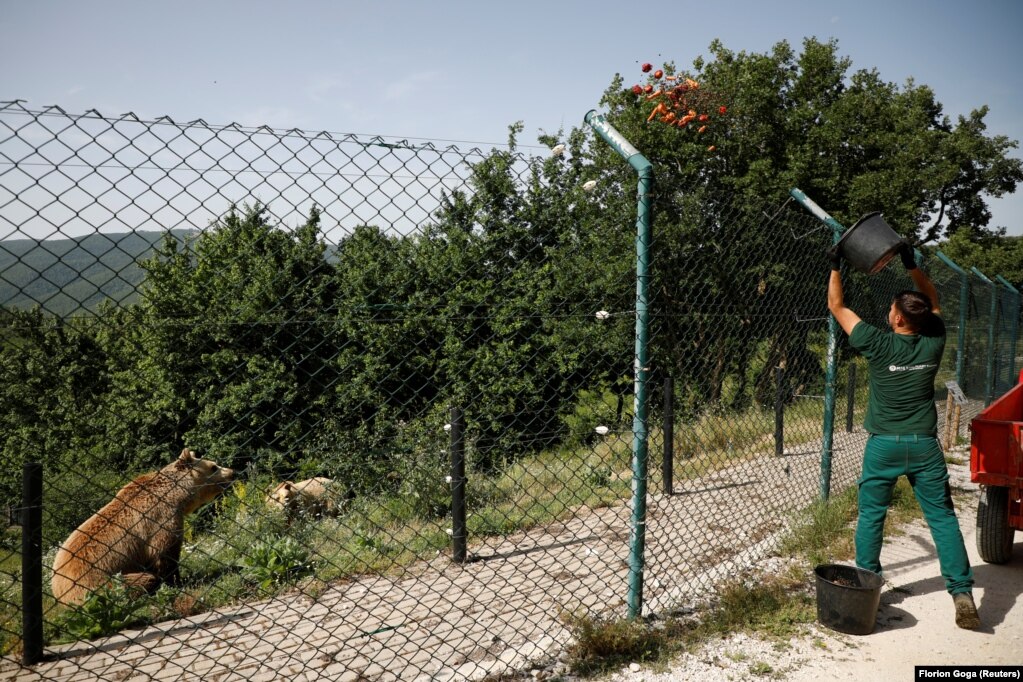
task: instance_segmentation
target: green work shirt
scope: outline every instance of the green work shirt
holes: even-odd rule
[[[935,316],[936,328],[925,334],[905,335],[882,331],[863,321],[857,323],[849,337],[850,345],[869,360],[869,398],[864,427],[869,433],[881,435],[937,435],[937,416],[934,400],[934,382],[945,347],[945,329],[939,318]]]

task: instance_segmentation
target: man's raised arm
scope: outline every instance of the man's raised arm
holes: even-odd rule
[[[940,314],[940,305],[938,293],[930,279],[922,270],[918,268],[916,263],[913,249],[907,242],[903,242],[902,246],[900,246],[899,253],[903,264],[917,289],[931,301],[931,308],[933,313]]]

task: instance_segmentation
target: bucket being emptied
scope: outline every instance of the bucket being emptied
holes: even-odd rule
[[[823,625],[839,632],[856,635],[870,634],[874,628],[880,600],[880,594],[884,581],[879,574],[853,566],[834,564],[824,564],[815,567],[816,581],[817,611],[818,621]]]
[[[856,269],[869,274],[873,274],[881,270],[897,252],[903,240],[886,222],[880,212],[874,212],[865,215],[844,233],[836,245],[839,254]]]

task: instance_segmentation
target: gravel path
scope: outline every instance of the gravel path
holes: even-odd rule
[[[969,480],[969,463],[950,465],[953,487],[958,493],[957,510],[976,578],[974,594],[982,620],[981,630],[967,631],[955,627],[951,599],[944,590],[930,536],[922,520],[911,523],[898,535],[886,542],[882,554],[888,581],[882,594],[875,632],[866,636],[843,635],[815,623],[805,628],[801,636],[780,643],[740,634],[709,642],[696,653],[687,654],[656,670],[635,664],[604,679],[608,682],[673,682],[687,680],[711,682],[757,679],[790,680],[794,682],[818,682],[822,680],[848,680],[858,682],[889,682],[915,679],[914,665],[1023,665],[1023,553],[1023,537],[1018,533],[1012,562],[998,566],[984,564],[976,553],[975,529],[978,487]],[[970,449],[961,447],[952,452],[967,461]]]

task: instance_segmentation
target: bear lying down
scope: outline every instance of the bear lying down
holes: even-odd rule
[[[89,592],[107,583],[112,575],[122,573],[127,586],[153,592],[162,581],[173,584],[177,581],[185,516],[214,499],[230,485],[234,478],[234,471],[198,457],[186,447],[175,461],[159,471],[140,476],[121,489],[115,498],[77,528],[60,547],[55,557],[52,590],[56,601],[65,604],[81,604]]]
[[[285,481],[279,484],[267,495],[266,503],[269,507],[283,511],[290,522],[300,516],[335,516],[339,512],[337,494],[333,487],[333,479],[318,477],[298,482]]]

